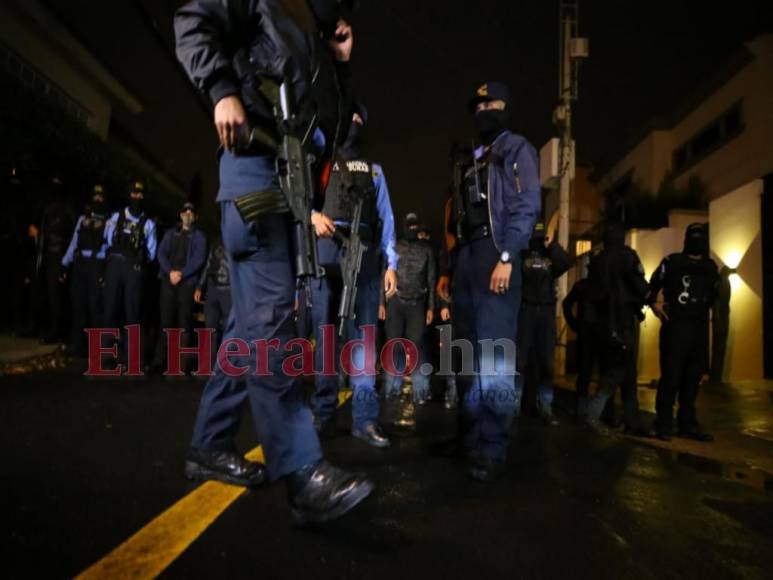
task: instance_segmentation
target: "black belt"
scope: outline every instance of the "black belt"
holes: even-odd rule
[[[491,237],[491,229],[489,225],[482,225],[472,229],[467,237],[469,242],[471,242],[486,238]]]

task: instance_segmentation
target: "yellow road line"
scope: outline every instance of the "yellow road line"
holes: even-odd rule
[[[232,504],[245,492],[247,488],[209,481],[203,484],[155,518],[114,550],[79,575],[76,579],[131,578],[156,578],[168,567]],[[262,447],[258,446],[246,455],[248,460],[264,462]],[[339,407],[351,397],[351,391],[341,391],[339,395]]]

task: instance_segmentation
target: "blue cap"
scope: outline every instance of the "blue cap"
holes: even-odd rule
[[[496,81],[490,81],[478,87],[473,98],[468,103],[469,110],[474,113],[477,105],[481,102],[487,101],[502,100],[508,107],[510,103],[511,93],[509,87],[504,83]]]

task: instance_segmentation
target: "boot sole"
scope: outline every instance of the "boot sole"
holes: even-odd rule
[[[190,461],[186,461],[184,473],[186,478],[193,481],[217,481],[228,484],[249,488],[260,487],[266,484],[268,478],[265,474],[259,481],[253,481],[236,477],[207,468]]]
[[[373,483],[369,481],[365,481],[359,485],[347,496],[333,508],[325,512],[309,512],[293,508],[291,510],[295,525],[300,526],[308,524],[315,524],[327,522],[341,517],[351,510],[368,497],[373,491],[375,487]]]

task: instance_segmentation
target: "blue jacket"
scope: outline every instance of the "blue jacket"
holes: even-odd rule
[[[184,267],[182,270],[182,283],[187,282],[197,277],[203,267],[207,254],[207,241],[205,236],[202,231],[194,226],[191,231],[191,238],[188,250],[187,259]],[[158,251],[158,259],[161,272],[168,277],[169,274],[172,270],[171,258],[172,242],[173,237],[181,230],[178,226],[167,231],[164,236]]]
[[[516,256],[527,247],[535,224],[541,211],[541,187],[539,177],[539,164],[536,150],[524,137],[505,131],[495,139],[492,145],[492,151],[504,160],[501,166],[493,163],[489,165],[489,200],[494,243],[499,251],[508,251],[511,256]]]

